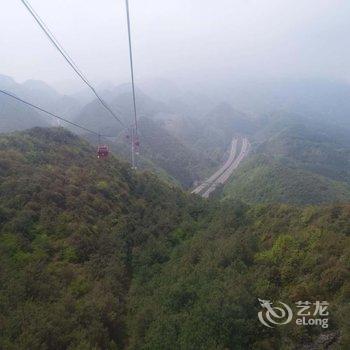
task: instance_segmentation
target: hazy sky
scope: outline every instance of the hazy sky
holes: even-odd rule
[[[187,80],[204,82],[208,79],[239,77],[294,77],[321,77],[350,80],[350,0],[130,0],[135,57],[136,79],[140,81],[145,79],[163,77],[181,82]],[[28,0],[91,81],[109,80],[118,83],[127,81],[129,76],[127,37],[124,0]],[[50,83],[66,82],[79,83],[74,74],[44,36],[25,9],[20,0],[0,0],[1,5],[0,20],[0,74],[10,75],[20,81],[31,78],[44,80]]]

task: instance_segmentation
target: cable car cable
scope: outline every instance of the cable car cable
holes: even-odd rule
[[[96,90],[82,73],[80,69],[79,69],[71,58],[65,52],[65,51],[59,43],[55,38],[42,20],[32,7],[26,0],[21,0],[21,1],[25,7],[43,31],[47,37],[55,47],[61,54],[65,60],[71,67],[85,84],[87,85],[97,98],[103,107],[120,123],[125,126],[121,119],[117,116],[104,100],[100,97]]]
[[[29,7],[31,12],[33,12],[33,13],[40,22],[42,25],[50,35],[51,37],[64,53],[71,62],[79,72],[84,78],[87,82],[89,80],[86,78],[72,58],[62,46],[58,40],[48,27],[44,21],[30,4],[26,1],[25,0],[25,4]]]
[[[130,18],[129,1],[125,0],[126,14],[127,23],[128,37],[129,52],[130,68],[131,76],[132,94],[134,114],[134,124],[131,128],[131,156],[132,168],[136,170],[135,159],[135,153],[139,154],[138,126],[137,113],[136,96],[135,89],[134,68],[133,59],[132,40]]]
[[[133,99],[134,117],[136,135],[138,130],[137,115],[136,97],[135,90],[134,71],[133,56],[132,43],[131,30],[130,19],[129,2],[130,1],[126,0],[126,7],[127,21],[128,35],[129,51],[130,69],[131,73],[132,93]]]
[[[56,118],[76,127],[95,135],[99,137],[105,137],[103,138],[114,137],[107,135],[103,135],[79,124],[70,121],[53,113],[46,110],[29,102],[22,99],[12,94],[0,89],[0,93],[1,93],[9,97],[29,106],[42,112]]]

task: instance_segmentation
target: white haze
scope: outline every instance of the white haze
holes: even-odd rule
[[[350,47],[348,43],[350,30],[350,1],[345,0],[130,0],[134,46],[136,82],[160,77],[172,80],[180,84],[207,84],[220,80],[300,78],[321,78],[350,81]],[[124,0],[28,0],[92,82],[109,81],[120,84],[129,80],[129,71],[127,37]],[[40,79],[59,87],[80,87],[80,83],[71,70],[44,36],[25,9],[20,0],[1,0],[0,24],[1,74],[9,75],[20,81],[28,79]]]

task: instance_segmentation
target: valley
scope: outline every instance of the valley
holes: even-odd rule
[[[23,0],[3,2],[0,13],[1,70],[0,75],[0,350],[350,350],[350,52],[348,42],[350,27],[350,1],[310,0],[221,1],[203,0],[150,1]]]
[[[138,90],[144,112],[139,121],[140,153],[137,158],[137,171],[130,168],[130,138],[128,133],[100,110],[96,101],[88,102],[73,120],[94,130],[103,130],[111,136],[105,139],[110,151],[107,159],[97,159],[98,136],[74,131],[73,127],[51,127],[57,122],[7,99],[0,110],[4,133],[0,135],[0,257],[2,267],[0,297],[2,301],[0,347],[11,350],[49,348],[66,349],[93,344],[98,349],[216,348],[221,349],[297,349],[315,344],[325,337],[321,328],[311,328],[303,330],[291,326],[280,332],[267,331],[257,322],[258,299],[268,295],[272,300],[326,299],[334,307],[329,335],[335,345],[346,349],[348,329],[342,309],[346,310],[348,284],[350,273],[347,265],[350,227],[350,155],[349,130],[326,123],[316,123],[306,116],[282,112],[253,116],[236,110],[226,103],[204,111],[201,117],[191,115],[192,108],[181,106],[182,114],[164,102],[160,103]],[[125,119],[129,118],[128,102],[130,95],[123,86],[104,94]]]
[[[211,177],[206,180],[201,184],[191,191],[191,193],[196,194],[201,194],[204,198],[208,198],[213,191],[215,191],[216,187],[225,184],[234,171],[239,165],[240,163],[248,153],[249,149],[249,141],[245,138],[242,139],[236,138],[232,140],[229,156],[228,159],[223,166],[216,171]],[[239,145],[241,150],[237,151],[238,145]]]
[[[249,141],[245,138],[242,139],[242,144],[240,152],[237,157],[238,158],[233,159],[233,160],[229,166],[211,185],[204,193],[202,197],[207,198],[210,196],[211,192],[215,191],[215,190],[217,186],[225,184],[235,170],[239,166],[241,161],[247,156],[249,149]]]

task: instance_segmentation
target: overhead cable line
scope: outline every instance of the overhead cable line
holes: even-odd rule
[[[132,92],[133,100],[134,116],[135,128],[136,134],[138,130],[137,115],[136,99],[135,88],[134,75],[133,54],[132,45],[131,30],[130,19],[129,2],[130,1],[126,0],[126,6],[127,22],[128,34],[129,52],[130,68],[131,74]]]
[[[111,136],[105,135],[101,135],[101,134],[83,126],[79,124],[70,121],[53,113],[46,110],[29,102],[22,99],[6,91],[0,89],[0,93],[1,93],[11,98],[31,107],[40,111],[46,114],[56,118],[71,125],[81,129],[85,131],[95,135],[99,137],[113,137]]]
[[[25,7],[32,16],[36,22],[50,41],[60,53],[69,65],[75,72],[79,77],[90,89],[94,94],[104,108],[121,124],[125,126],[121,119],[117,116],[109,106],[99,95],[96,90],[84,75],[75,63],[66,52],[44,22],[27,1],[28,0],[21,0],[21,1]]]
[[[126,12],[127,21],[128,37],[129,50],[130,70],[131,75],[132,95],[134,115],[134,124],[131,128],[131,154],[132,168],[136,170],[135,159],[135,153],[138,154],[139,150],[138,128],[137,111],[135,88],[133,57],[132,43],[131,32],[130,18],[129,1],[125,0]]]
[[[44,21],[30,4],[26,1],[25,0],[25,4],[35,16],[35,17],[41,24],[49,34],[51,36],[52,40],[54,40],[56,44],[65,55],[75,67],[75,69],[79,71],[79,73],[83,76],[86,81],[88,81],[88,80],[81,71],[77,65],[71,57],[67,52],[62,46],[50,29],[48,27]]]

